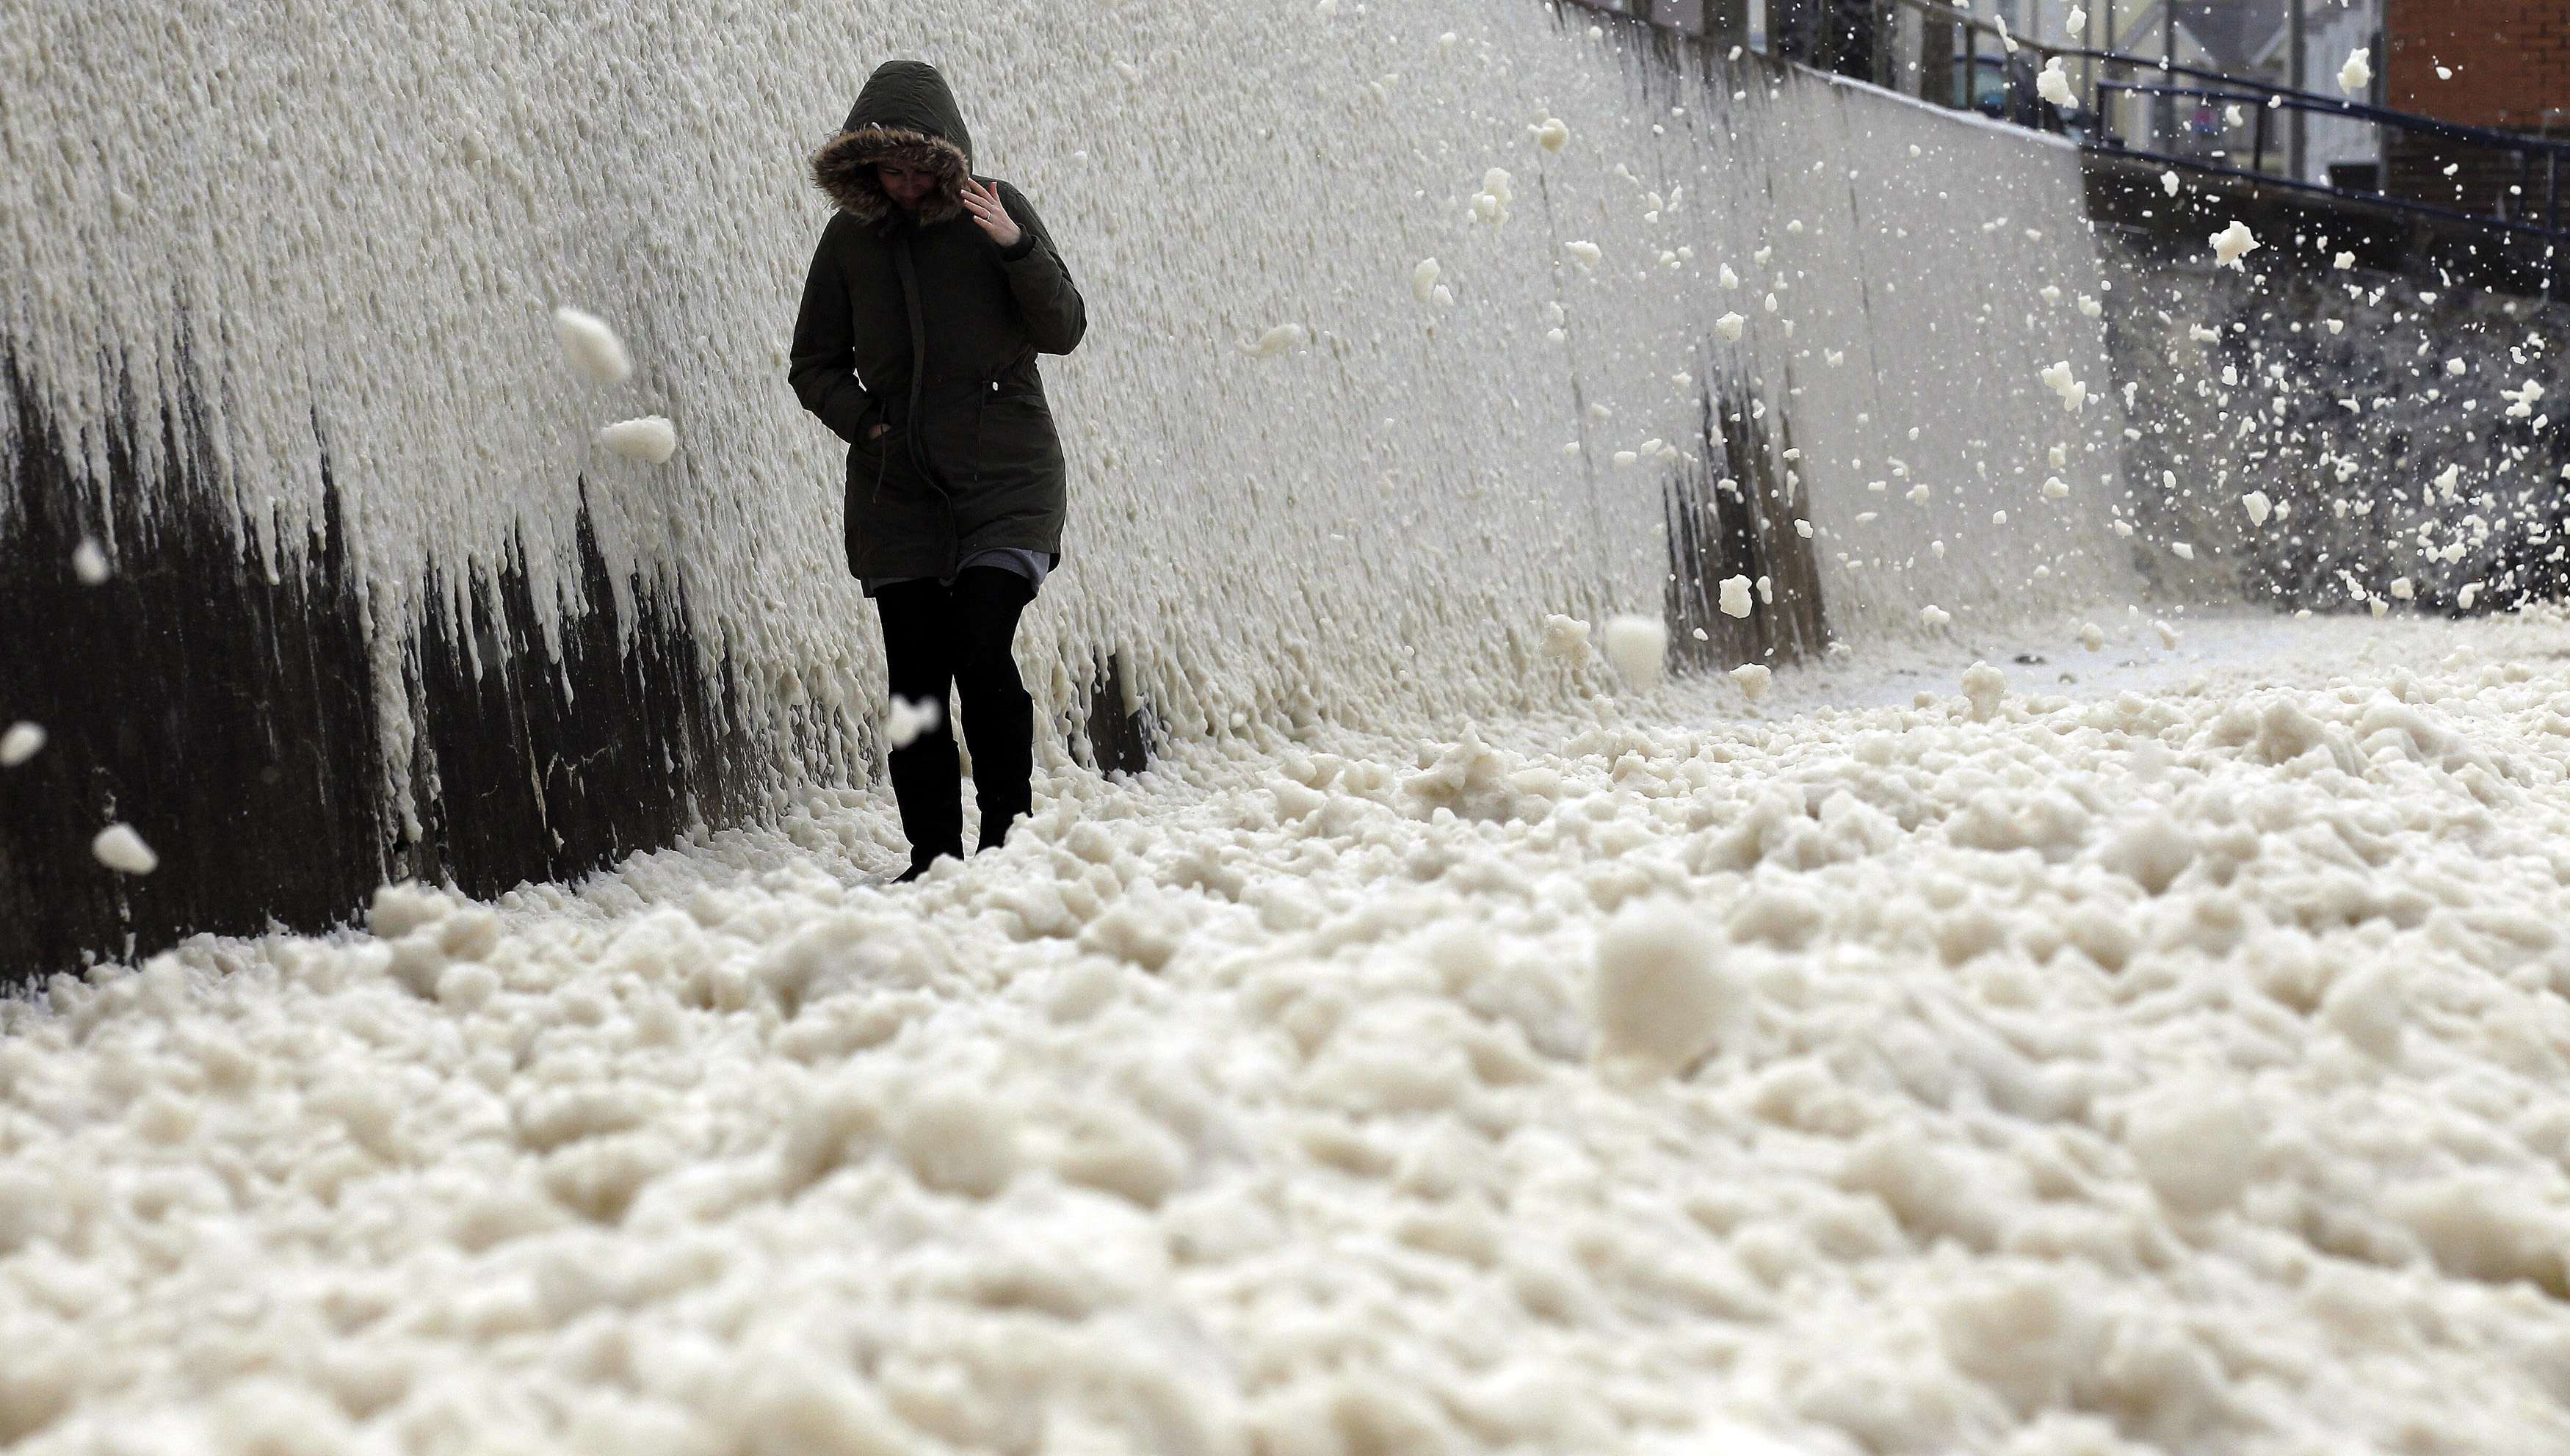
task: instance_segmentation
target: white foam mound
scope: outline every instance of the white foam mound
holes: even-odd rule
[[[604,427],[597,433],[600,443],[620,456],[656,465],[666,463],[675,453],[676,439],[673,424],[665,417],[652,415],[617,422]]]
[[[988,1089],[958,1079],[935,1083],[910,1095],[900,1114],[893,1142],[903,1162],[926,1188],[987,1199],[1000,1193],[1020,1169],[1018,1118],[1006,1099]]]
[[[625,383],[634,371],[624,343],[614,329],[600,316],[566,304],[555,309],[552,318],[555,335],[566,364],[576,374],[594,385],[609,386]]]
[[[2006,692],[2004,675],[1986,662],[1976,661],[1961,676],[1959,685],[1969,705],[1970,715],[1975,722],[1987,722],[1995,716]]]
[[[1720,963],[1720,933],[1694,908],[1654,901],[1625,910],[1606,926],[1597,941],[1592,998],[1599,1058],[1661,1075],[1681,1071],[1712,1050],[1746,1010],[1747,991]]]

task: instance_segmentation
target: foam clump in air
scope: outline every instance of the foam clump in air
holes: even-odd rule
[[[1413,270],[1411,279],[1412,289],[1417,300],[1424,304],[1431,301],[1442,271],[1439,261],[1432,256],[1422,260]]]
[[[1592,1001],[1597,1037],[1595,1051],[1600,1062],[1621,1064],[1647,1076],[1681,1072],[1714,1049],[1744,1018],[1749,1001],[1745,986],[1721,964],[1721,937],[1686,908],[1663,900],[1628,907],[1609,922],[1597,940]]]
[[[617,422],[604,427],[598,433],[599,442],[619,456],[656,465],[667,463],[677,447],[673,424],[664,416],[652,415]]]
[[[2088,386],[2074,377],[2072,365],[2064,359],[2039,370],[2040,380],[2060,398],[2066,411],[2075,412],[2082,410],[2089,396]]]
[[[1308,339],[1308,332],[1301,325],[1288,323],[1270,327],[1255,340],[1238,345],[1242,352],[1256,358],[1265,359],[1275,357],[1302,346]]]
[[[2069,107],[2074,104],[2075,98],[2070,81],[2063,69],[2064,59],[2056,55],[2047,61],[2037,78],[2038,96],[2055,107]]]
[[[1745,316],[1733,310],[1716,319],[1716,328],[1721,337],[1727,341],[1737,342],[1744,336],[1746,321]]]
[[[2351,52],[2338,74],[2338,81],[2343,93],[2351,98],[2355,98],[2368,90],[2374,75],[2366,48],[2358,47]]]
[[[92,841],[93,852],[98,861],[110,868],[132,875],[148,875],[158,867],[158,856],[135,829],[125,823],[115,823],[100,831]]]
[[[621,384],[632,376],[633,367],[623,341],[612,327],[597,315],[568,305],[555,308],[552,318],[556,338],[568,367],[591,384],[606,386]]]
[[[111,564],[102,547],[94,538],[85,538],[75,547],[72,560],[76,578],[85,586],[98,586],[109,580],[113,573]]]
[[[1528,126],[1529,132],[1538,146],[1544,151],[1557,154],[1562,151],[1568,139],[1567,126],[1559,117],[1547,117],[1542,122]]]
[[[1556,613],[1546,615],[1543,622],[1543,649],[1548,655],[1576,666],[1584,665],[1588,660],[1590,651],[1590,625],[1587,621]]]
[[[906,747],[923,734],[935,731],[943,717],[943,706],[931,699],[911,699],[895,695],[885,722],[885,736],[895,749]]]
[[[1493,167],[1486,172],[1482,188],[1470,200],[1476,219],[1495,226],[1506,222],[1509,204],[1514,200],[1511,175],[1503,169]]]
[[[12,725],[4,733],[0,733],[0,767],[15,767],[31,759],[47,742],[47,731],[39,725],[30,721],[21,721]]]
[[[1752,614],[1751,579],[1744,574],[1724,579],[1719,585],[1718,607],[1725,615],[1743,620]]]
[[[1923,624],[1930,628],[1942,628],[1951,622],[1951,613],[1933,604],[1925,606],[1920,610],[1919,619]]]
[[[1733,668],[1729,674],[1746,699],[1753,704],[1762,701],[1773,688],[1773,671],[1766,666],[1759,664],[1747,664]]]
[[[2273,503],[2266,493],[2254,490],[2242,495],[2241,501],[2254,526],[2263,526],[2273,512]]]
[[[2235,220],[2219,233],[2212,235],[2211,243],[2215,250],[2218,265],[2246,270],[2242,260],[2250,252],[2263,245],[2246,223]]]
[[[1582,240],[1564,243],[1565,250],[1585,269],[1595,267],[1602,258],[1602,249],[1593,243]]]
[[[1638,691],[1648,691],[1661,684],[1668,632],[1659,620],[1631,615],[1618,615],[1607,620],[1602,633],[1604,654],[1627,685]]]

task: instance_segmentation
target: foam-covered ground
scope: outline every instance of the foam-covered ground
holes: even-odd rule
[[[1789,672],[1755,709],[1724,679],[1613,701],[1564,668],[1562,716],[1481,727],[1470,739],[1195,744],[1135,781],[1055,777],[1030,833],[915,886],[877,887],[899,841],[884,799],[854,794],[490,908],[390,890],[368,935],[205,943],[8,1007],[0,1079],[0,1441],[32,1453],[1096,1453],[2557,1451],[2570,1447],[2570,620],[2551,612],[2468,624],[2363,620],[2191,624],[2177,649],[2116,622],[2107,646],[1978,644],[2006,684],[1928,658]]]

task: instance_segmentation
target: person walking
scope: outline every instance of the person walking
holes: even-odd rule
[[[892,697],[935,706],[934,728],[889,753],[889,769],[911,858],[900,882],[922,876],[940,855],[962,858],[961,774],[948,713],[950,686],[960,694],[981,818],[977,849],[995,848],[1032,805],[1033,708],[1012,653],[1019,617],[1061,558],[1067,469],[1036,361],[1038,353],[1069,354],[1085,334],[1085,303],[1035,210],[1011,184],[972,173],[972,141],[946,79],[924,61],[891,61],[873,71],[839,132],[810,157],[811,180],[836,206],[810,262],[790,349],[790,381],[803,405],[848,444],[844,536],[849,567],[880,614]]]

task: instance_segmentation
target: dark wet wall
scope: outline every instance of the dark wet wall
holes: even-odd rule
[[[414,875],[489,896],[525,880],[569,878],[752,808],[778,772],[742,728],[736,675],[690,639],[682,594],[664,578],[632,582],[637,621],[621,621],[584,503],[578,533],[579,602],[564,604],[561,655],[546,650],[524,558],[515,552],[494,572],[459,566],[468,622],[414,625],[403,644],[405,706],[416,728],[404,805],[383,752],[366,622],[325,431],[313,434],[325,489],[320,528],[268,556],[200,439],[196,382],[183,382],[170,415],[145,415],[129,382],[105,418],[69,421],[46,413],[13,356],[0,355],[7,500],[0,502],[0,582],[6,582],[8,630],[0,632],[0,722],[34,721],[48,735],[35,757],[0,772],[0,983],[28,985],[96,958],[142,956],[194,933],[323,928],[346,921],[385,880]],[[93,835],[114,821],[132,824],[161,860],[147,876],[112,871],[92,853]],[[111,545],[113,576],[93,586],[78,579],[73,552],[91,538]],[[107,478],[86,477],[82,431],[104,440]],[[433,579],[428,600],[444,600],[450,583]]]

